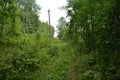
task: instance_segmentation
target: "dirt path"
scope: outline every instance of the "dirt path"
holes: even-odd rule
[[[70,75],[71,80],[78,80],[78,73],[76,65],[77,57],[73,58],[73,63],[71,68]]]

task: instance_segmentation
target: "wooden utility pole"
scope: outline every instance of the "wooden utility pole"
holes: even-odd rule
[[[51,29],[50,24],[51,26],[50,19],[50,10],[48,10],[48,14],[49,24],[49,36],[51,36]]]
[[[50,24],[51,26],[50,21],[50,10],[48,8],[48,18],[49,22],[48,20],[49,26],[48,38],[49,42],[48,41],[49,44],[49,46],[48,51],[50,48],[50,41],[51,33],[51,29]]]

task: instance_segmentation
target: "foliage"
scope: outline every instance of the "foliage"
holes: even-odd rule
[[[70,15],[69,30],[68,28],[69,34],[69,39],[71,39],[71,41],[77,48],[83,52],[84,52],[85,49],[88,56],[91,54],[92,56],[90,57],[93,57],[92,64],[89,65],[85,65],[89,58],[88,57],[84,58],[87,60],[82,60],[79,62],[83,61],[84,63],[80,64],[82,65],[86,68],[88,67],[86,66],[92,66],[90,69],[82,69],[82,66],[80,70],[85,70],[79,72],[80,76],[79,80],[115,80],[120,78],[120,76],[115,76],[119,74],[119,70],[118,67],[120,67],[119,65],[116,65],[114,61],[118,61],[119,64],[119,58],[114,58],[112,57],[119,56],[119,47],[118,49],[119,43],[119,39],[118,41],[119,35],[119,15],[118,17],[120,7],[118,6],[119,2],[118,0],[109,0],[111,1],[103,0],[96,1],[94,0],[68,0],[68,5],[67,8],[69,17]],[[81,49],[80,44],[81,46],[80,39],[82,39],[83,40],[84,48]],[[82,56],[86,55],[84,54],[80,55]],[[78,54],[81,54],[79,51]],[[112,68],[112,72],[111,70]],[[112,62],[114,63],[111,63]]]
[[[66,38],[67,34],[66,36],[67,32],[67,28],[68,30],[67,23],[64,17],[61,17],[58,21],[58,26],[57,26],[59,33],[58,32],[59,36],[58,34],[59,39],[64,40],[65,42]]]
[[[66,7],[67,12],[71,22],[66,22],[65,18],[61,17],[58,22],[59,35],[58,38],[53,38],[54,32],[54,28],[46,23],[39,20],[38,11],[39,13],[40,7],[35,2],[35,0],[0,0],[0,62],[1,60],[0,69],[0,80],[120,80],[120,61],[119,54],[120,50],[119,48],[120,44],[119,40],[120,36],[120,31],[119,33],[120,27],[120,6],[119,8],[120,1],[118,0],[68,0],[68,4]]]
[[[0,80],[28,80],[32,79],[33,80],[37,73],[40,69],[41,63],[44,63],[44,59],[43,61],[42,58],[38,57],[40,56],[40,52],[39,49],[42,50],[42,48],[46,47],[47,49],[48,45],[47,43],[49,42],[48,37],[49,39],[49,33],[46,34],[47,31],[48,33],[48,24],[43,23],[39,21],[39,17],[37,15],[38,7],[35,3],[35,0],[28,1],[24,0],[23,1],[17,0],[17,3],[16,0],[0,0],[0,19],[1,17],[0,24],[0,58],[1,62],[0,67]],[[30,31],[27,31],[23,30],[27,27],[31,27],[33,28],[28,30]],[[44,27],[43,29],[44,33],[40,32],[42,27]],[[21,20],[24,18],[26,20]],[[26,13],[23,11],[27,11]],[[27,4],[29,5],[24,5]],[[30,33],[32,34],[27,34]],[[37,30],[38,28],[38,32]],[[41,53],[43,53],[42,51]],[[25,10],[26,9],[28,10]],[[28,22],[25,22],[26,21]],[[29,24],[31,25],[28,25]]]

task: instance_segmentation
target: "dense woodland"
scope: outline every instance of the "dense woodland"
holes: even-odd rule
[[[120,80],[120,23],[120,0],[67,0],[68,4],[64,6],[64,10],[66,10],[69,21],[68,21],[63,17],[59,18],[58,25],[59,33],[58,38],[53,38],[54,30],[53,26],[49,26],[48,23],[43,22],[39,20],[40,5],[36,4],[36,0],[0,0],[0,63],[0,80]]]

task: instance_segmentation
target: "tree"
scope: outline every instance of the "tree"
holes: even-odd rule
[[[23,29],[24,33],[29,33],[27,34],[32,33],[38,32],[37,31],[39,24],[39,19],[38,15],[40,8],[40,6],[36,4],[35,0],[17,0],[17,5],[18,3],[19,10],[21,14],[19,15],[23,24],[24,30]]]
[[[58,37],[61,39],[64,39],[66,34],[67,28],[67,23],[64,17],[61,17],[58,21],[58,26],[57,27],[59,32],[58,35],[59,33]]]
[[[97,68],[97,73],[100,73],[101,73],[101,77],[99,78],[103,80],[109,79],[110,80],[119,79],[118,76],[116,78],[116,74],[117,76],[119,72],[118,70],[117,72],[118,66],[113,66],[113,63],[117,63],[119,62],[117,56],[115,59],[112,58],[119,55],[119,50],[118,46],[119,40],[118,42],[119,28],[119,15],[118,17],[119,11],[119,5],[118,7],[119,1],[115,0],[109,0],[111,1],[103,0],[105,1],[101,0],[97,1],[98,0],[74,0],[68,0],[68,7],[67,5],[68,12],[69,17],[70,15],[69,29],[68,27],[69,33],[71,35],[69,35],[73,43],[80,49],[79,47],[80,43],[79,42],[80,38],[82,38],[86,47],[88,52],[87,53],[91,54],[94,58],[92,62],[91,61],[92,68],[87,70],[93,71],[93,75],[90,79],[96,78],[94,75]],[[111,66],[112,68],[114,67],[113,71],[117,73],[114,75],[111,71]],[[100,69],[99,68],[103,69],[102,72],[102,74],[100,71]],[[85,80],[84,77],[83,80]],[[117,60],[118,62],[116,62]],[[98,67],[96,67],[97,65]],[[85,76],[87,77],[89,76]],[[87,79],[89,78],[85,78]],[[113,77],[110,77],[111,76]]]
[[[17,80],[30,79],[31,73],[32,73],[39,69],[38,68],[39,65],[37,56],[38,56],[36,52],[35,51],[34,45],[31,45],[37,43],[34,41],[30,42],[30,40],[32,37],[29,39],[29,37],[24,35],[23,32],[23,24],[20,18],[20,10],[17,3],[16,4],[16,0],[0,0],[0,62],[1,60],[0,69],[0,80]],[[39,26],[38,24],[37,28]],[[29,40],[29,41],[27,40],[28,38]],[[29,78],[28,76],[29,74]],[[37,18],[38,20],[38,17]]]

